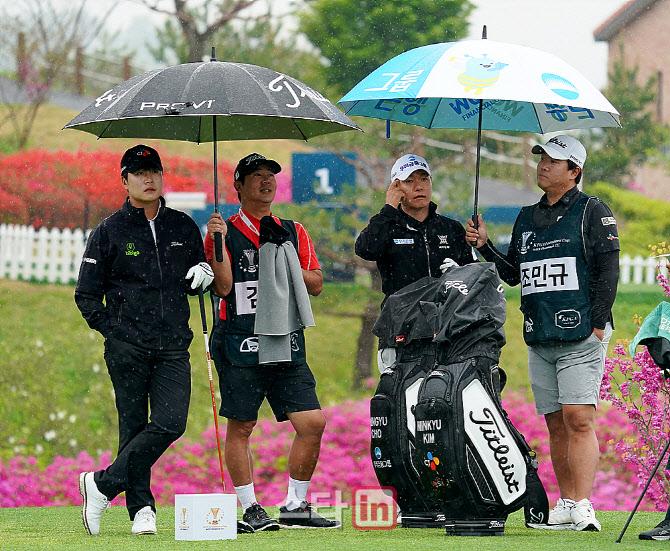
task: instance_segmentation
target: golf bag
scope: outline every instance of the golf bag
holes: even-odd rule
[[[497,526],[503,526],[508,514],[525,506],[526,523],[546,523],[549,508],[546,494],[537,474],[537,464],[532,451],[523,437],[510,421],[500,402],[499,366],[489,358],[475,357],[450,365],[436,365],[421,385],[415,411],[417,464],[421,481],[429,496],[440,504],[447,519],[475,520],[482,519],[497,521]]]
[[[403,360],[383,372],[375,393],[370,403],[371,429],[371,453],[373,466],[380,485],[395,488],[395,499],[402,514],[403,525],[431,525],[436,521],[444,521],[439,505],[428,496],[419,477],[419,470],[416,464],[414,408],[417,402],[420,385],[433,366],[433,356],[417,347],[413,356],[410,351],[404,351]]]
[[[526,505],[526,523],[544,523],[548,515],[548,501],[537,471],[534,455],[522,436],[513,426],[503,409],[500,395],[502,370],[498,368],[499,351],[505,342],[503,324],[507,314],[504,293],[494,265],[487,263],[477,263],[449,269],[440,279],[424,278],[388,297],[372,331],[384,342],[396,343],[397,361],[383,372],[375,395],[371,401],[371,450],[373,463],[380,485],[395,488],[403,526],[447,526],[454,533],[501,534],[508,514]]]

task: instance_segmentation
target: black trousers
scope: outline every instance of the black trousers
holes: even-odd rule
[[[115,392],[119,424],[119,444],[117,457],[109,467],[94,474],[94,479],[99,490],[110,500],[125,491],[127,508],[132,521],[138,511],[148,505],[155,511],[155,500],[150,488],[151,468],[169,446],[183,434],[186,427],[191,388],[189,350],[165,351],[148,349],[109,337],[105,342],[105,360]]]

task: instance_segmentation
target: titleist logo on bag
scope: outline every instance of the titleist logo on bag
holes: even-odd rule
[[[526,490],[526,472],[524,459],[498,410],[479,380],[474,380],[463,390],[464,418],[465,431],[486,464],[504,504],[509,504],[523,495]]]

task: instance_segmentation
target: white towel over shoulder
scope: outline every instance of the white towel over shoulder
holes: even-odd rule
[[[297,253],[292,243],[288,241],[280,245],[266,243],[261,246],[259,252],[259,272],[257,305],[254,332],[258,335],[259,351],[259,364],[291,361],[291,333],[315,325],[308,293],[304,281]]]

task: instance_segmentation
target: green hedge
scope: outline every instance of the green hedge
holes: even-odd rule
[[[622,253],[628,254],[632,256],[639,254],[649,256],[649,245],[655,245],[660,241],[670,241],[670,203],[642,196],[639,193],[618,188],[606,183],[598,182],[598,183],[586,186],[585,192],[600,198],[611,208],[617,220]]]

